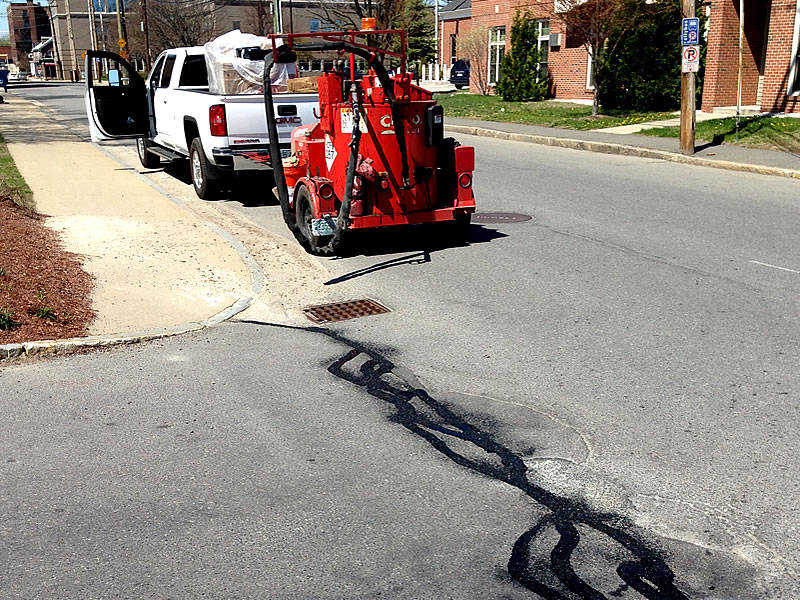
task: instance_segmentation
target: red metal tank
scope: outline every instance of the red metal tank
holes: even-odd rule
[[[403,161],[390,104],[373,72],[361,79],[363,103],[358,165],[350,214],[352,229],[402,224],[453,220],[474,212],[475,204],[472,190],[473,150],[441,139],[441,110],[437,110],[431,93],[413,84],[408,74],[393,77],[398,116],[404,133],[407,159],[407,182],[403,177]],[[297,157],[296,171],[302,170],[307,174],[296,182],[308,188],[312,195],[316,217],[335,215],[343,196],[354,121],[353,108],[342,99],[342,77],[329,72],[318,79],[321,119],[315,127],[297,127],[292,134],[292,154]],[[327,182],[332,186],[333,194],[317,194],[319,187]]]

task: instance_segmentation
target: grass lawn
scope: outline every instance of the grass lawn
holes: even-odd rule
[[[720,143],[724,142],[763,148],[794,152],[800,152],[800,119],[794,118],[783,118],[759,116],[742,118],[739,134],[736,134],[735,118],[716,119],[697,123],[696,128],[696,137],[699,141]],[[647,135],[663,137],[679,137],[679,127],[664,127],[642,131],[642,135]]]
[[[505,102],[497,96],[457,93],[436,94],[436,100],[442,105],[447,116],[479,119],[483,120],[509,122],[583,130],[594,129],[639,123],[647,121],[669,118],[675,116],[668,112],[649,112],[645,113],[613,112],[595,117],[591,117],[591,106],[550,101],[536,102]]]
[[[18,171],[14,162],[1,135],[0,136],[0,196],[7,197],[19,205],[28,208],[32,208],[32,194],[30,189]]]

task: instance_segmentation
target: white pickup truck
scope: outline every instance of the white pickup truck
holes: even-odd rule
[[[215,198],[227,178],[236,171],[269,169],[269,147],[263,94],[219,95],[210,93],[204,49],[200,47],[168,49],[158,56],[146,82],[126,60],[115,54],[102,51],[86,51],[86,83],[85,102],[93,141],[136,137],[139,157],[143,166],[154,169],[162,160],[180,160],[188,158],[195,191],[201,199]],[[317,94],[275,94],[275,109],[281,146],[288,153],[291,132],[296,126],[316,122]],[[91,67],[95,61],[102,61],[108,74],[108,81],[94,81]]]

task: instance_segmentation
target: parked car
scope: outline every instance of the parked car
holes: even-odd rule
[[[27,72],[24,70],[19,70],[15,72],[14,71],[10,72],[8,78],[9,81],[27,81]]]
[[[449,80],[458,90],[469,86],[470,70],[468,62],[464,60],[458,60],[452,65]]]
[[[102,51],[87,51],[86,108],[93,140],[136,138],[140,161],[145,168],[157,168],[162,159],[170,161],[189,158],[192,181],[197,195],[204,199],[215,197],[224,183],[234,172],[270,169],[267,125],[262,94],[210,94],[204,47],[166,49],[156,60],[145,81],[127,61],[115,54]],[[282,154],[289,155],[291,131],[297,126],[316,122],[314,112],[319,107],[317,94],[282,94],[274,95]],[[112,84],[94,81],[90,66],[95,59],[107,59],[112,65]]]

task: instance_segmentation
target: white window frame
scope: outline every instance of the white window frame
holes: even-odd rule
[[[796,97],[800,96],[800,87],[798,87],[796,82],[798,73],[798,47],[800,44],[800,0],[796,4],[794,29],[792,47],[791,60],[788,83],[787,95]]]
[[[505,50],[506,42],[506,30],[505,26],[498,26],[489,30],[489,37],[487,57],[487,78],[489,86],[494,86],[499,79],[500,69],[500,49]],[[491,59],[493,51],[495,54],[495,72],[494,81],[492,81],[492,73],[491,71],[492,63]],[[494,36],[501,31],[503,32],[502,40],[497,39],[500,35]]]
[[[593,58],[593,50],[590,46],[587,51],[587,65],[586,88],[588,90],[594,90],[596,86],[592,84],[592,66],[594,61]]]
[[[550,23],[549,19],[537,19],[537,49],[541,52],[543,44],[547,50],[547,60],[539,63],[540,69],[543,65],[547,69],[549,62],[550,49],[549,45],[550,35]],[[546,22],[548,34],[543,34],[544,26]],[[538,72],[537,74],[537,81],[538,79]]]

